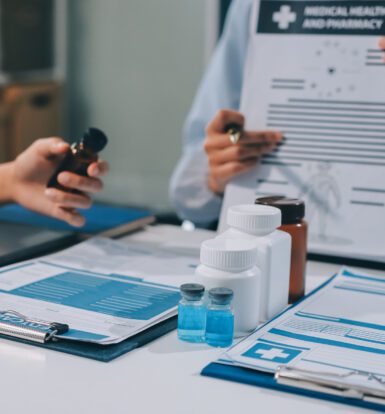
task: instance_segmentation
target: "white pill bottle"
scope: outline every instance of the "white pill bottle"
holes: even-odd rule
[[[224,287],[232,289],[234,293],[233,302],[232,302],[234,314],[234,332],[235,336],[241,336],[246,334],[253,330],[258,326],[259,320],[260,305],[259,301],[260,293],[260,282],[261,274],[256,264],[257,253],[255,243],[245,240],[220,239],[216,238],[202,242],[200,256],[201,263],[196,270],[196,278],[197,282],[203,284],[207,291],[212,288],[219,287]]]
[[[244,240],[253,241],[257,249],[257,265],[260,269],[261,273],[260,323],[272,318],[284,309],[288,304],[290,271],[291,251],[291,236],[287,233],[277,229],[281,224],[281,211],[275,207],[260,205],[244,205],[231,206],[227,212],[227,224],[230,228],[216,237],[219,239]]]

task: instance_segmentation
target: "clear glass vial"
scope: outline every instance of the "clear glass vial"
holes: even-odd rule
[[[205,339],[207,344],[214,347],[228,347],[232,344],[234,333],[234,315],[232,310],[231,303],[233,296],[233,292],[230,288],[213,288],[209,290],[209,304],[207,308],[206,323],[206,330]]]
[[[178,338],[183,341],[199,343],[204,341],[206,318],[206,309],[203,301],[203,297],[205,289],[203,285],[192,283],[180,285],[180,290],[182,297],[178,306]]]

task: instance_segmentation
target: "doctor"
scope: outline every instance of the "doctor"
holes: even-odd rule
[[[108,166],[106,162],[100,161],[92,163],[88,169],[88,178],[69,172],[61,172],[58,177],[58,183],[70,189],[75,189],[81,192],[76,194],[52,188],[47,189],[46,184],[70,146],[60,138],[45,138],[36,141],[12,162],[0,164],[0,203],[14,202],[34,211],[62,220],[73,226],[80,227],[84,224],[84,218],[76,209],[88,209],[93,202],[87,193],[96,193],[102,190],[103,184],[100,177],[108,173]]]
[[[199,226],[206,227],[218,219],[222,202],[222,197],[226,184],[234,177],[253,168],[264,153],[271,151],[278,145],[282,138],[280,131],[244,131],[238,143],[233,144],[228,133],[224,132],[229,123],[236,123],[242,126],[245,118],[237,111],[240,105],[241,92],[244,81],[243,75],[249,39],[249,23],[253,0],[233,0],[222,36],[200,86],[185,124],[184,130],[183,153],[174,171],[170,185],[170,197],[180,218],[190,220]],[[385,50],[385,38],[380,40],[379,47]]]

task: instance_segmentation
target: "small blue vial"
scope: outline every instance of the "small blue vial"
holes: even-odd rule
[[[204,342],[206,318],[206,310],[203,301],[203,297],[205,289],[203,285],[190,283],[181,285],[180,288],[182,298],[179,303],[178,310],[178,337],[180,340],[197,343]]]
[[[215,347],[228,347],[232,344],[234,332],[234,315],[232,310],[231,303],[233,296],[233,290],[226,288],[214,288],[209,290],[209,298],[210,302],[207,308],[206,323],[206,330],[205,339],[208,345]]]

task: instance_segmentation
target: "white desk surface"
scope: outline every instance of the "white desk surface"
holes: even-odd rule
[[[317,414],[374,412],[333,403],[200,376],[200,370],[222,352],[204,345],[185,344],[177,340],[175,331],[141,348],[133,351],[109,363],[103,363],[5,340],[0,340],[0,414],[53,412],[57,414],[70,414],[85,413],[89,414],[148,413],[182,414],[231,413],[306,413]],[[168,226],[157,226],[134,236],[139,241],[162,242],[168,234],[181,247],[182,239],[190,249],[196,249],[202,239],[210,237],[210,233],[182,233]],[[338,265],[308,262],[307,289],[313,288],[338,269]]]

